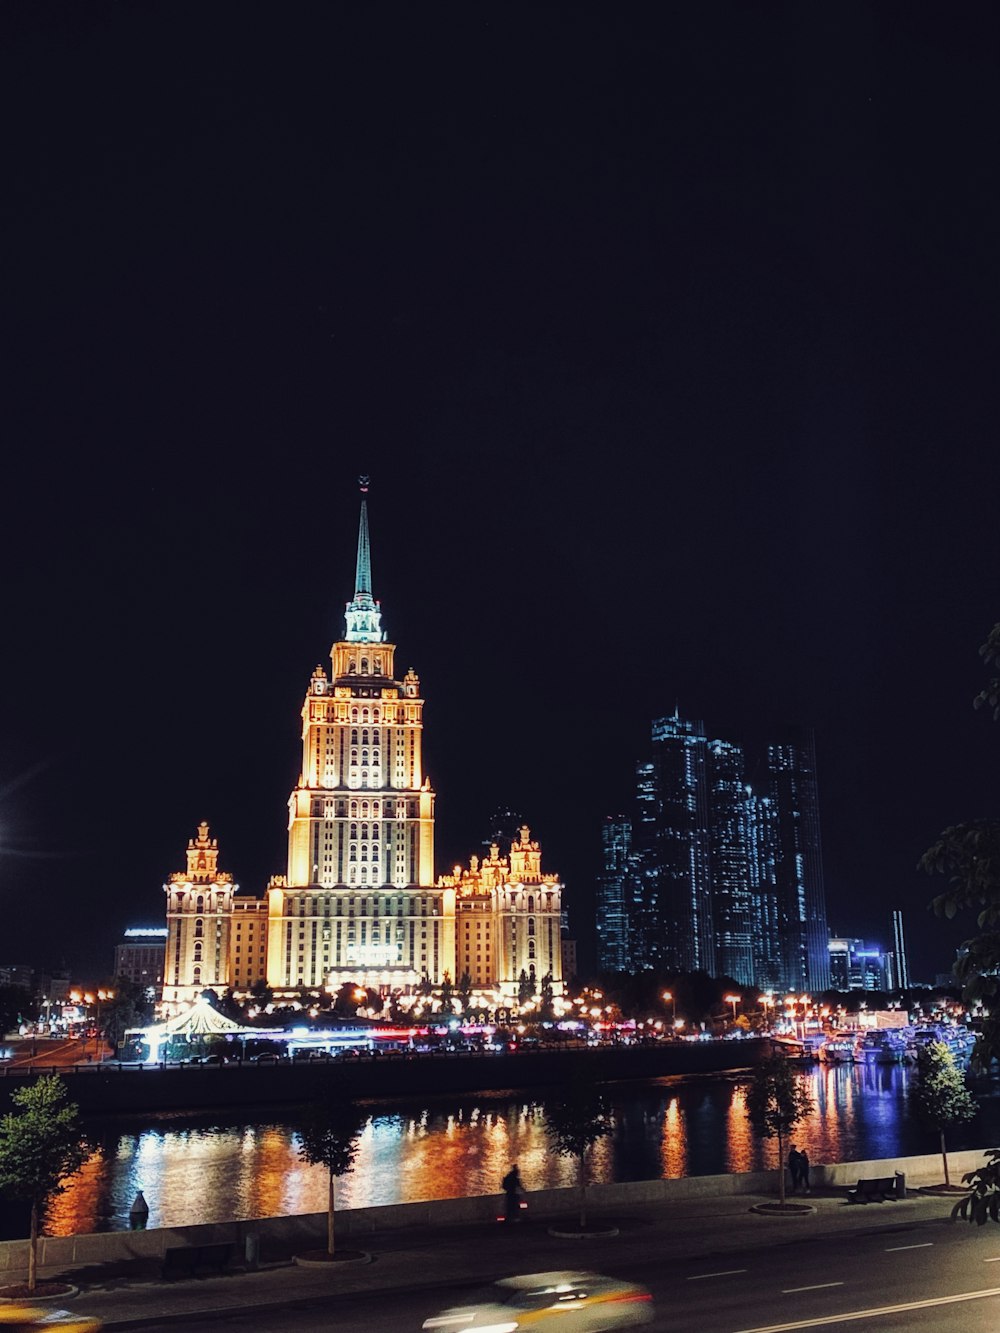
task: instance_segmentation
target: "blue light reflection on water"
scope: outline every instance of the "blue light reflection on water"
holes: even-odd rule
[[[50,1235],[124,1228],[135,1191],[142,1188],[150,1207],[150,1227],[325,1210],[326,1174],[298,1160],[293,1122],[277,1115],[256,1121],[244,1116],[105,1123],[100,1132],[101,1147],[49,1212]],[[541,1100],[522,1094],[483,1094],[476,1096],[372,1105],[353,1172],[337,1184],[338,1202],[347,1207],[496,1192],[510,1162],[517,1160],[528,1190],[574,1184],[576,1164],[551,1152],[544,1130]],[[608,1091],[615,1111],[615,1135],[595,1145],[591,1177],[599,1182],[747,1171],[775,1165],[775,1147],[755,1140],[745,1120],[743,1079],[734,1076],[708,1079],[665,1079],[612,1086]],[[816,1106],[795,1133],[814,1163],[888,1158],[936,1151],[936,1136],[923,1133],[906,1111],[906,1093],[914,1072],[906,1066],[837,1065],[817,1067],[806,1075]],[[982,1110],[973,1124],[949,1136],[950,1148],[991,1146],[1000,1141],[1000,1092],[995,1082],[978,1087]]]

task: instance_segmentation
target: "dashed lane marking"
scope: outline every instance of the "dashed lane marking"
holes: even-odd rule
[[[686,1279],[690,1281],[746,1273],[748,1270],[744,1268],[733,1270],[726,1270],[713,1273],[693,1275]]]
[[[822,1289],[844,1285],[843,1281],[835,1281],[826,1283],[816,1284],[787,1289],[783,1289],[782,1294],[789,1294]]]
[[[795,1330],[817,1327],[837,1323],[842,1323],[958,1303],[1000,1296],[1000,1287],[887,1306],[877,1307],[837,1314],[830,1314],[808,1319],[741,1330],[738,1333],[791,1333]]]

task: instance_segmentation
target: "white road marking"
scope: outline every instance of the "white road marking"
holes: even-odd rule
[[[816,1327],[834,1323],[840,1323],[944,1305],[1000,1296],[1000,1287],[907,1303],[866,1309],[839,1314],[832,1314],[804,1320],[764,1326],[740,1331],[740,1333],[790,1333],[794,1330]]]
[[[788,1289],[783,1289],[782,1294],[789,1294],[840,1286],[844,1285],[843,1281],[835,1281],[826,1283],[804,1286]]]
[[[996,1257],[984,1259],[984,1262],[1000,1262],[1000,1256]]]
[[[933,1246],[933,1242],[926,1242],[924,1243],[912,1244],[894,1247],[887,1247],[886,1252],[894,1252],[919,1248],[924,1248]]]
[[[701,1280],[709,1278],[746,1273],[748,1270],[744,1268],[733,1270],[728,1270],[712,1273],[689,1276],[686,1280]]]

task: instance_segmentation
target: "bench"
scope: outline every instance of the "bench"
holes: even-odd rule
[[[904,1173],[896,1172],[893,1177],[859,1179],[855,1188],[847,1190],[847,1199],[849,1203],[861,1203],[895,1201],[906,1197],[905,1177]]]
[[[230,1242],[212,1245],[173,1247],[165,1249],[162,1273],[163,1280],[169,1280],[176,1277],[193,1277],[206,1272],[222,1272],[228,1265],[232,1257],[234,1247]]]

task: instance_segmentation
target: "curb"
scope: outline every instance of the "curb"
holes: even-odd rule
[[[319,1270],[334,1273],[342,1266],[365,1264],[373,1262],[371,1253],[363,1250],[344,1250],[330,1258],[325,1258],[321,1260],[314,1260],[301,1255],[293,1255],[292,1261],[293,1265],[306,1269]]]

